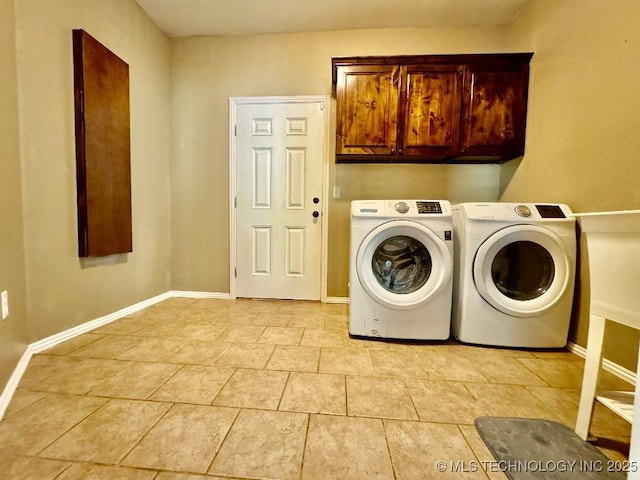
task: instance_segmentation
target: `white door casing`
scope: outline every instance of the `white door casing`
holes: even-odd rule
[[[328,97],[263,97],[230,99],[231,166],[231,297],[272,298],[317,300],[326,296],[326,219],[325,211],[327,124]]]

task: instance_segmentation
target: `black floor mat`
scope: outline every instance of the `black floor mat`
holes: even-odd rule
[[[502,417],[480,417],[475,420],[476,428],[496,460],[484,470],[502,471],[510,480],[549,479],[577,480],[600,479],[625,480],[627,474],[622,471],[628,467],[624,462],[610,460],[594,446],[584,441],[568,427],[560,423],[547,420],[537,419]]]

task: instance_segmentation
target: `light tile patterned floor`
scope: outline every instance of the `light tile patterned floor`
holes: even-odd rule
[[[293,301],[188,299],[174,298],[65,342],[33,358],[0,425],[0,465],[2,478],[40,480],[114,479],[167,480],[200,480],[216,478],[313,479],[505,479],[504,473],[471,468],[493,459],[473,426],[474,418],[483,415],[547,418],[574,427],[584,360],[568,352],[512,350],[464,345],[454,342],[393,342],[350,338],[348,334],[348,306]],[[605,408],[597,406],[593,426],[600,447],[613,459],[626,458],[631,426]],[[620,380],[604,372],[600,385],[610,389],[632,389]],[[437,461],[447,462],[445,472],[436,471]],[[465,467],[469,472],[452,471],[454,465]]]

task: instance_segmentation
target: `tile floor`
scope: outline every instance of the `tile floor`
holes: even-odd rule
[[[452,341],[412,343],[353,339],[348,336],[348,305],[262,300],[226,300],[174,298],[75,338],[33,357],[0,426],[0,477],[14,480],[87,479],[202,480],[216,478],[322,479],[378,478],[383,479],[505,479],[503,473],[484,468],[464,473],[451,471],[452,461],[467,468],[493,460],[472,423],[480,415],[536,417],[560,421],[574,428],[584,360],[566,351],[531,351],[474,347]],[[599,436],[598,444],[612,459],[626,458],[631,427],[604,407],[597,407],[592,431]],[[606,372],[601,385],[611,389],[632,388]],[[436,471],[437,461],[447,462],[445,472]]]

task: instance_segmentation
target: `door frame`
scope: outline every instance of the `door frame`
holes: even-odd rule
[[[327,299],[327,270],[328,248],[328,232],[329,156],[330,139],[329,134],[329,113],[330,99],[328,95],[306,95],[304,96],[275,96],[229,97],[229,204],[230,236],[229,241],[230,255],[229,282],[231,299],[237,299],[237,279],[236,274],[237,254],[236,243],[237,211],[236,207],[237,185],[236,165],[237,161],[237,140],[236,133],[237,107],[241,105],[295,104],[306,103],[318,103],[323,113],[323,129],[322,136],[324,140],[321,150],[322,172],[322,187],[323,197],[321,203],[321,265],[320,298],[321,302],[326,303]]]

